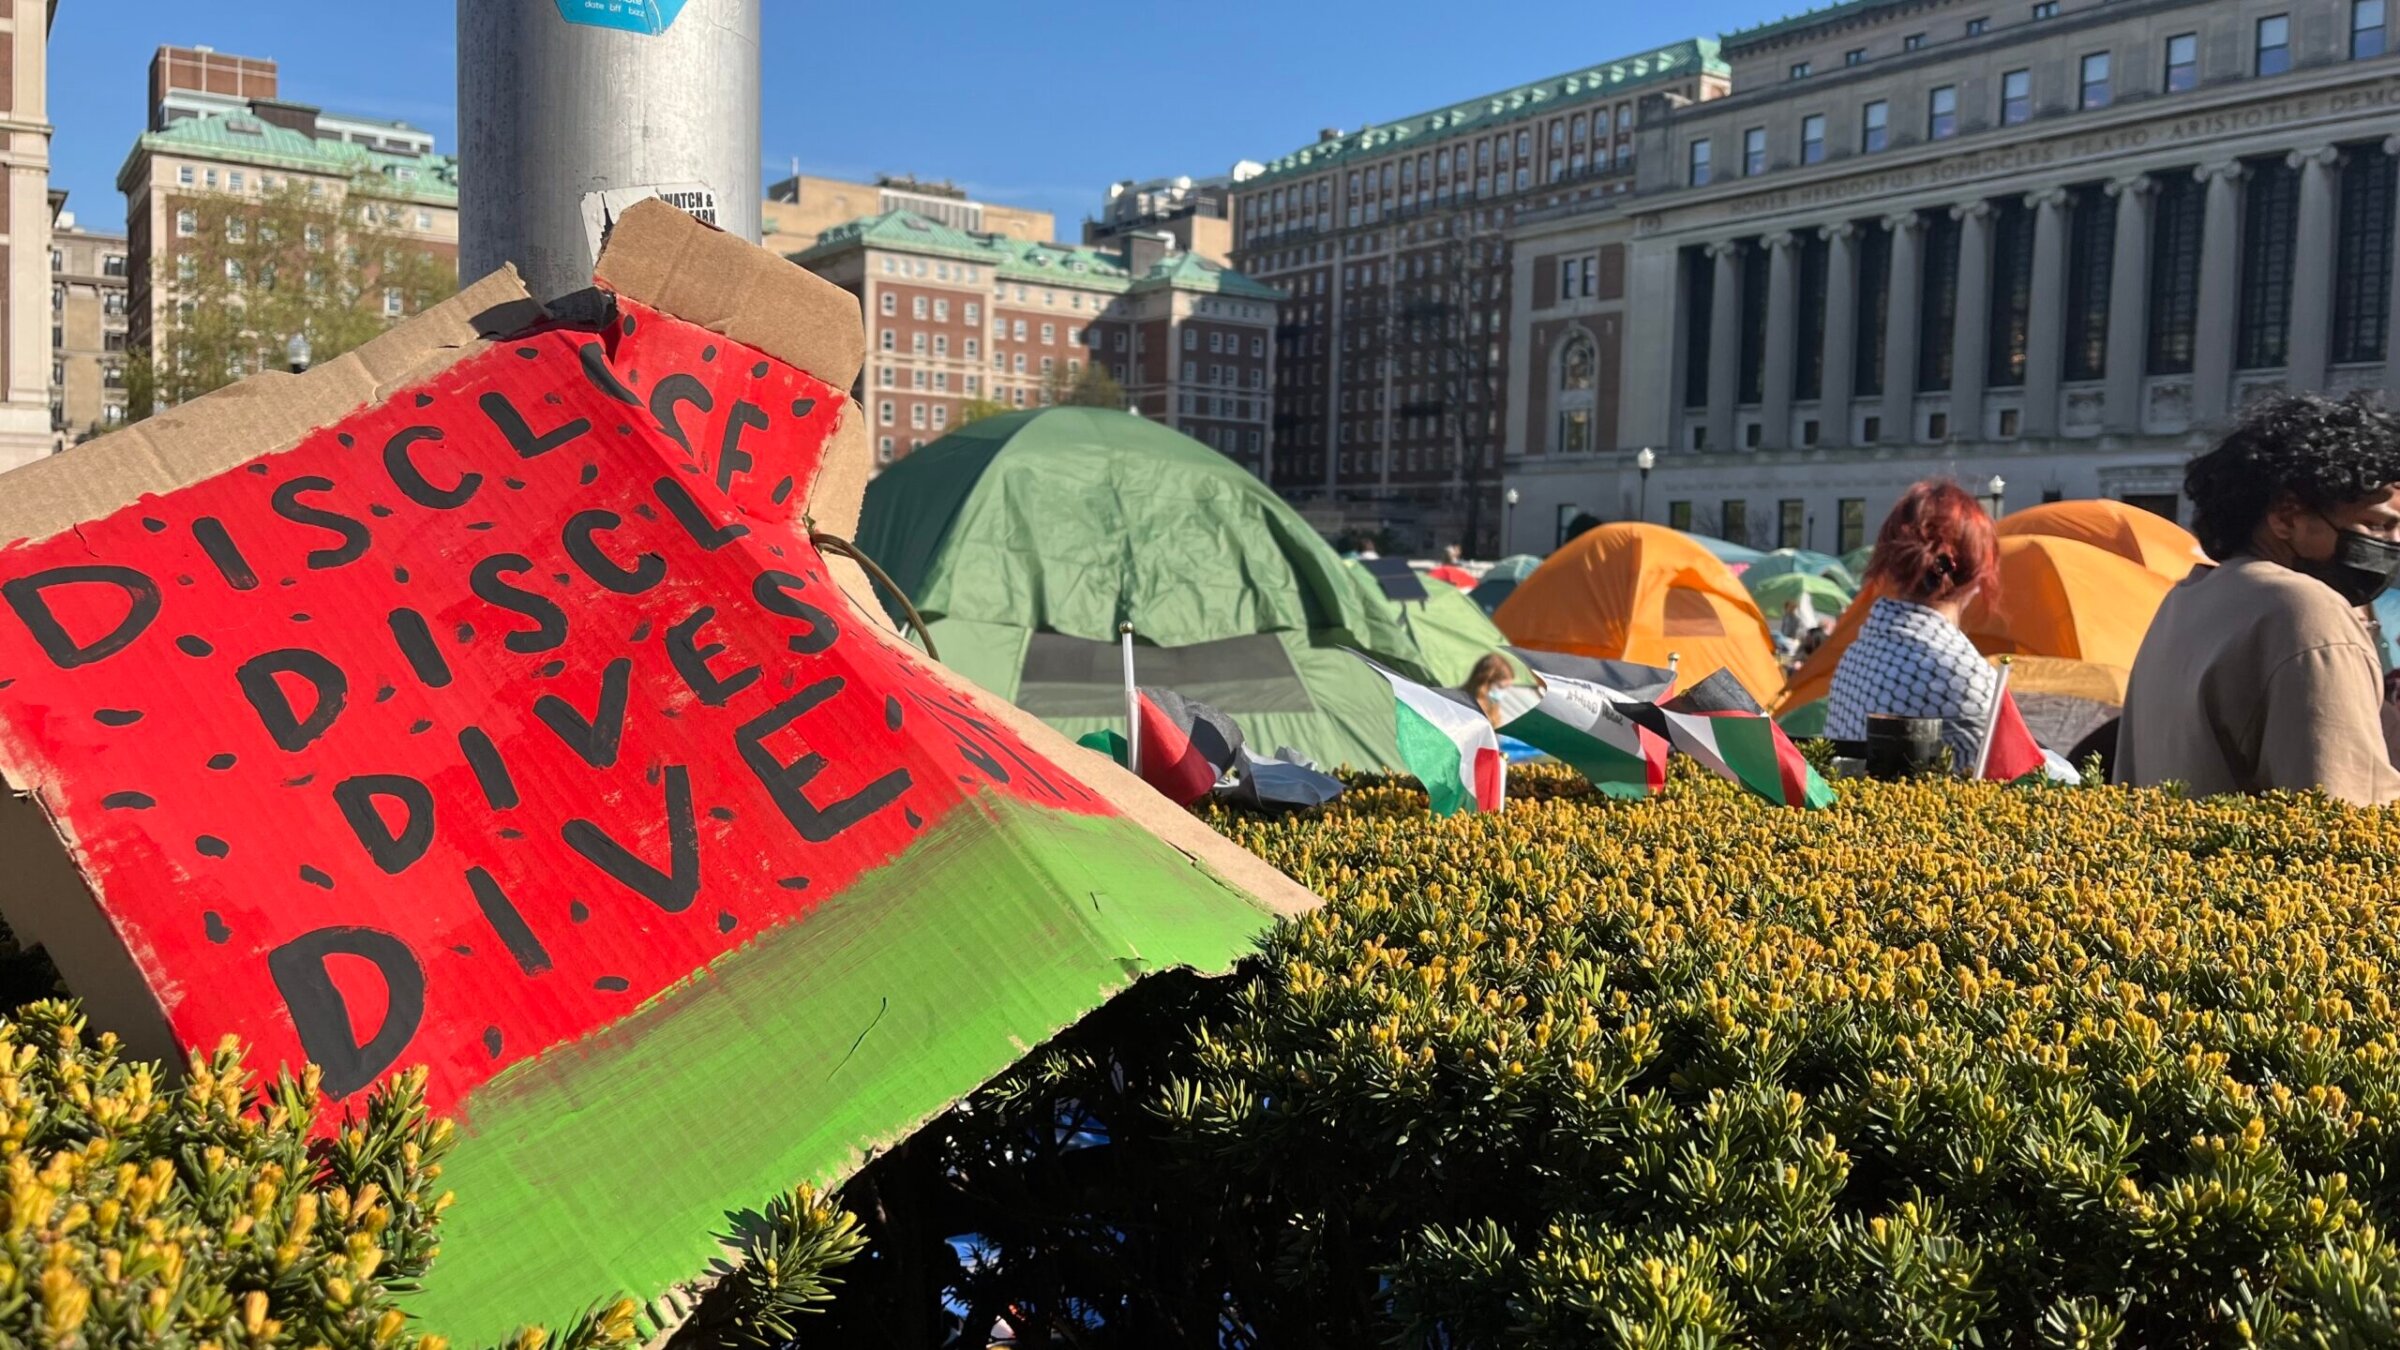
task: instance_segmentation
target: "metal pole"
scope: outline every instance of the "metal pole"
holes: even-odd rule
[[[1127,769],[1137,775],[1140,771],[1140,729],[1139,698],[1134,667],[1134,626],[1127,622],[1120,625],[1122,673],[1127,721]]]
[[[1993,710],[1979,741],[1976,759],[1973,767],[1972,780],[1981,781],[1985,775],[1994,738],[2004,705],[2008,696],[2008,687],[2013,666],[2013,656],[2003,656],[2000,661],[1999,676],[1993,702]]]
[[[469,281],[514,262],[536,297],[547,301],[589,285],[594,257],[588,221],[609,218],[652,188],[729,232],[756,243],[760,233],[760,0],[473,0],[457,5],[461,275]]]
[[[1643,523],[1647,523],[1648,519],[1647,510],[1647,487],[1651,470],[1643,467],[1640,471],[1640,516]]]

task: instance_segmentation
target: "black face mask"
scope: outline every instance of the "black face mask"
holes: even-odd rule
[[[2294,568],[2328,585],[2353,609],[2373,601],[2400,576],[2400,545],[2369,535],[2336,527],[2336,542],[2331,556],[2325,560],[2300,560]]]

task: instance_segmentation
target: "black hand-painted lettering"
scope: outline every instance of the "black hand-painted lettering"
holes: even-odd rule
[[[271,950],[267,959],[270,974],[283,999],[307,1059],[322,1070],[321,1090],[334,1101],[346,1098],[369,1085],[398,1059],[422,1023],[427,985],[421,965],[404,942],[392,934],[373,928],[344,926],[317,929]],[[372,963],[380,974],[386,989],[386,1011],[381,1025],[363,1045],[354,1038],[347,1002],[326,968],[329,956],[352,955]]]
[[[398,875],[423,857],[433,840],[435,825],[434,799],[426,783],[400,774],[363,774],[337,782],[332,793],[345,818],[373,862],[386,874]],[[395,832],[376,802],[387,798],[402,807],[405,823]]]
[[[809,632],[789,639],[787,645],[795,654],[808,655],[824,651],[837,641],[839,630],[835,620],[826,612],[798,599],[794,593],[806,587],[806,580],[794,574],[777,570],[763,571],[754,582],[753,594],[757,604],[773,613],[809,623]]]
[[[664,767],[665,807],[670,846],[669,870],[663,872],[630,851],[589,820],[571,819],[562,828],[562,839],[595,867],[668,913],[681,913],[695,902],[701,879],[698,837],[687,768],[679,764]]]
[[[519,804],[519,796],[505,763],[487,734],[478,727],[469,726],[458,732],[458,742],[486,800],[496,810],[511,809]]]
[[[492,606],[535,620],[536,629],[509,631],[502,642],[512,652],[533,653],[554,649],[566,641],[569,629],[566,613],[546,597],[510,584],[504,577],[531,571],[534,565],[523,555],[503,552],[480,561],[470,572],[470,590]]]
[[[371,545],[371,532],[365,524],[351,517],[300,502],[299,493],[331,491],[335,486],[332,480],[321,476],[304,476],[287,481],[276,489],[271,498],[271,506],[277,514],[297,524],[325,529],[341,537],[343,542],[337,547],[313,550],[306,554],[306,565],[313,570],[329,569],[354,561],[366,553]]]
[[[545,947],[499,884],[484,868],[478,866],[467,869],[466,878],[481,912],[523,973],[529,977],[552,969],[552,960]]]
[[[411,608],[401,607],[390,612],[388,622],[397,644],[419,680],[429,688],[444,688],[452,681],[452,673],[422,614]]]
[[[484,394],[478,401],[478,406],[522,459],[535,458],[587,434],[592,429],[589,419],[577,418],[562,424],[547,434],[536,435],[523,415],[504,394],[496,391]]]
[[[665,644],[671,663],[696,698],[705,706],[722,707],[732,695],[756,681],[762,673],[758,666],[746,666],[721,679],[710,671],[708,662],[728,650],[723,643],[700,644],[698,633],[715,615],[714,607],[703,606],[665,632]]]
[[[689,374],[676,373],[659,380],[654,387],[649,402],[649,409],[660,424],[661,429],[689,453],[692,449],[689,438],[679,421],[679,404],[689,403],[704,413],[713,410],[713,396],[701,381]]]
[[[213,517],[201,517],[194,520],[191,527],[193,536],[228,585],[239,592],[256,589],[259,584],[258,578],[220,520]]]
[[[413,501],[428,508],[448,510],[462,506],[475,495],[482,481],[481,474],[463,470],[455,485],[447,489],[436,488],[417,468],[411,456],[411,447],[420,440],[442,441],[444,432],[434,426],[412,426],[399,431],[387,442],[383,458],[387,473],[399,490]]]
[[[750,533],[748,525],[736,523],[720,527],[712,525],[707,514],[681,482],[672,477],[662,477],[653,484],[655,494],[703,551],[714,551]]]
[[[631,406],[641,407],[640,400],[617,379],[607,362],[606,354],[598,342],[588,342],[581,345],[579,352],[581,367],[588,381],[607,397]]]
[[[124,649],[149,628],[161,609],[161,597],[157,584],[135,569],[118,565],[88,564],[53,568],[0,583],[0,592],[49,660],[60,669],[71,669],[98,662]],[[78,641],[62,624],[49,604],[48,592],[57,587],[91,584],[114,586],[125,595],[128,602],[127,612],[110,631],[87,643]]]
[[[346,704],[348,681],[342,669],[325,655],[303,648],[289,648],[266,652],[244,663],[236,672],[237,684],[277,746],[287,752],[297,752],[319,738],[333,725]],[[299,713],[277,677],[290,674],[307,682],[314,690],[313,704],[305,717]]]
[[[734,477],[755,465],[754,457],[739,445],[745,430],[765,430],[770,424],[767,414],[756,405],[746,400],[737,400],[730,410],[717,459],[716,481],[720,491],[730,492]]]
[[[562,537],[565,551],[590,580],[618,594],[638,594],[656,585],[665,576],[666,561],[656,553],[640,553],[631,569],[619,566],[602,551],[593,538],[597,532],[617,529],[623,522],[616,513],[600,508],[577,513],[565,525]]]
[[[820,806],[805,795],[805,787],[826,767],[824,757],[812,750],[791,763],[780,762],[763,742],[838,693],[846,682],[838,675],[815,682],[738,728],[734,736],[738,753],[792,827],[806,842],[823,844],[895,801],[912,783],[907,769],[894,769],[851,796]]]
[[[595,768],[609,768],[618,758],[630,685],[631,659],[620,657],[604,669],[595,715],[587,722],[572,705],[554,695],[544,694],[534,704],[534,713],[588,764]]]

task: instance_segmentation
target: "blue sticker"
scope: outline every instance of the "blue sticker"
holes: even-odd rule
[[[555,0],[563,19],[570,23],[610,28],[650,35],[662,34],[675,20],[685,5],[685,0]]]

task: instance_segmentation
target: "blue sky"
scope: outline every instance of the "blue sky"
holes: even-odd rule
[[[901,171],[957,180],[988,200],[1052,210],[1069,236],[1115,179],[1219,172],[1238,158],[1268,159],[1311,140],[1319,126],[1357,127],[1688,36],[1775,18],[1798,3],[1517,0],[1486,6],[1393,0],[1371,5],[1338,0],[1226,1],[1210,7],[1113,2],[805,4],[765,0],[763,148],[772,181],[797,157],[804,170],[844,177]],[[409,120],[454,146],[453,10],[450,5],[364,5],[345,0],[251,0],[248,4],[195,6],[187,0],[66,0],[51,35],[53,185],[70,190],[69,206],[87,225],[115,227],[124,213],[113,179],[142,126],[147,60],[162,42],[277,59],[284,97],[356,113]],[[464,3],[549,3],[545,0],[460,0]]]

